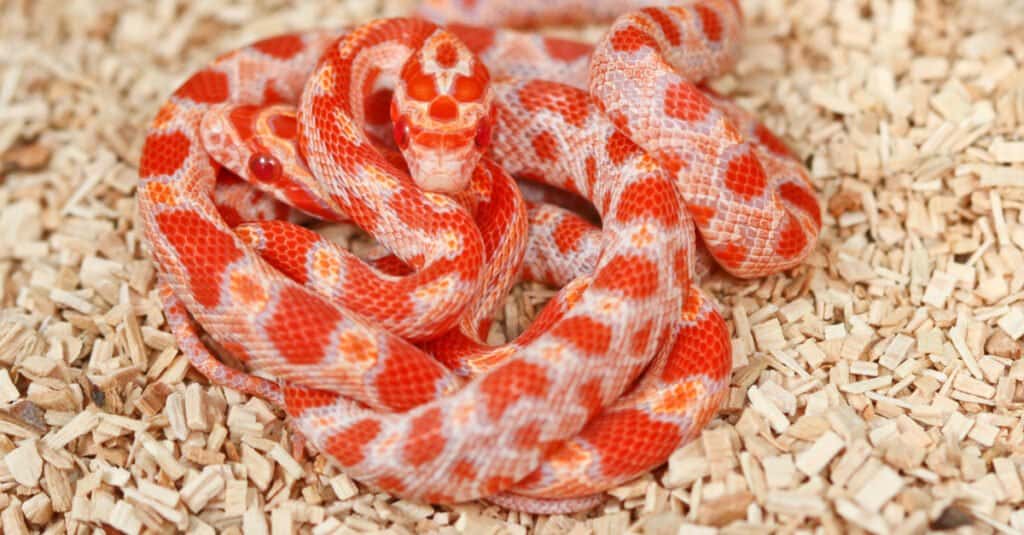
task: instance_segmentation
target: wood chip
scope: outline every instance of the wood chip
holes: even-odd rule
[[[17,483],[26,487],[37,487],[42,474],[43,460],[39,455],[35,441],[30,439],[24,441],[22,445],[7,453],[3,458],[8,471]]]
[[[897,472],[883,465],[863,486],[859,492],[854,496],[854,500],[868,511],[878,511],[903,488],[904,483]]]
[[[136,514],[135,508],[126,501],[119,501],[110,512],[108,523],[116,529],[128,535],[135,535],[141,533],[142,527],[142,522]]]
[[[824,434],[809,448],[800,453],[797,457],[795,462],[796,468],[808,476],[813,476],[819,473],[844,447],[844,443],[841,437],[833,432],[829,431]]]
[[[202,510],[208,502],[224,490],[225,482],[220,472],[219,468],[209,466],[204,468],[202,472],[187,479],[181,490],[181,499],[189,508],[193,512],[198,512]]]
[[[784,433],[790,425],[789,421],[780,409],[769,400],[756,385],[749,388],[748,395],[752,408],[767,419],[774,430],[778,433]]]

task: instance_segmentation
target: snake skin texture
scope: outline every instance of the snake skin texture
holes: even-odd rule
[[[742,14],[733,0],[700,0],[656,9],[645,2],[527,1],[431,0],[417,18],[383,19],[353,29],[282,35],[224,54],[186,81],[157,112],[143,148],[138,199],[145,235],[160,275],[160,295],[181,349],[210,381],[264,398],[287,411],[293,429],[359,481],[404,497],[442,504],[484,498],[508,507],[538,513],[572,512],[600,504],[602,492],[655,468],[708,424],[727,393],[732,358],[728,328],[697,277],[713,263],[736,277],[757,277],[795,267],[813,250],[822,220],[807,172],[784,144],[745,111],[702,84],[730,69],[739,54]],[[512,285],[525,278],[562,287],[522,335],[501,347],[484,343],[490,320]],[[499,23],[527,26],[583,13],[606,19],[635,6],[615,20],[596,46],[498,28]],[[366,262],[300,224],[311,219],[352,222],[373,236],[385,252]],[[223,350],[274,381],[225,366],[199,338],[203,331]]]

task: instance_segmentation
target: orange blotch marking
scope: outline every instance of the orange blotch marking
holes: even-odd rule
[[[676,202],[678,194],[673,184],[661,176],[653,176],[632,183],[622,191],[616,213],[616,218],[623,222],[628,222],[650,218],[655,220],[667,227],[671,227],[679,223],[679,217],[680,203]]]
[[[375,364],[378,360],[379,354],[375,341],[364,334],[357,331],[347,330],[339,336],[337,347],[339,351],[347,358],[356,363],[360,369],[367,369]]]
[[[551,334],[564,340],[585,354],[584,356],[601,355],[607,352],[611,342],[612,334],[612,329],[607,325],[591,318],[583,316],[576,316],[563,319],[550,330]]]
[[[376,479],[376,485],[381,489],[393,494],[401,494],[405,492],[406,486],[403,480],[395,476],[382,476]]]
[[[540,424],[536,423],[529,423],[516,430],[512,442],[518,449],[525,449],[537,447],[540,441],[539,438],[541,433]]]
[[[688,82],[680,81],[669,86],[665,91],[664,111],[668,116],[688,122],[699,122],[705,119],[712,109],[712,101],[694,85]]]
[[[404,457],[406,461],[415,466],[420,466],[435,459],[441,453],[445,446],[446,440],[440,431],[443,426],[440,409],[432,408],[412,420],[409,433],[412,438],[407,444],[404,450]]]
[[[613,164],[619,165],[628,158],[640,152],[640,148],[631,140],[617,129],[607,140],[606,148],[609,158]]]
[[[557,146],[558,142],[552,133],[548,131],[544,131],[534,137],[531,144],[538,158],[545,161],[554,161],[557,157]]]
[[[366,419],[357,422],[333,435],[326,440],[324,450],[345,466],[354,466],[362,462],[366,456],[362,447],[377,438],[381,430],[380,424],[375,420]]]
[[[642,248],[651,244],[654,240],[655,236],[650,227],[651,226],[645,224],[632,233],[630,240],[633,245],[638,248]]]
[[[252,247],[256,248],[263,258],[291,278],[303,284],[307,282],[308,271],[305,265],[305,254],[307,249],[312,243],[321,238],[315,233],[309,230],[284,221],[262,221],[248,224],[236,229],[236,233],[249,243]]]
[[[676,280],[680,287],[685,287],[689,286],[691,273],[690,271],[691,261],[690,251],[686,249],[681,249],[676,252],[674,260],[674,269]]]
[[[419,76],[409,80],[407,84],[408,93],[413,99],[425,102],[434,98],[437,94],[435,84],[432,78],[425,76]]]
[[[167,134],[150,134],[147,138],[143,147],[140,162],[140,176],[144,178],[172,174],[181,169],[188,156],[190,148],[189,139],[180,131]]]
[[[748,150],[742,154],[733,157],[729,162],[725,173],[724,182],[727,188],[746,200],[762,195],[767,185],[767,176],[761,164],[752,151]]]
[[[780,232],[778,242],[775,247],[775,252],[782,258],[790,259],[794,257],[803,251],[807,247],[808,239],[803,227],[798,219],[791,214],[787,214],[786,219],[786,223]]]
[[[640,10],[653,20],[661,29],[663,34],[672,46],[678,46],[681,42],[681,36],[678,28],[675,24],[671,16],[663,9],[655,7],[651,7]]]
[[[484,90],[484,84],[480,79],[475,76],[469,76],[457,75],[455,79],[453,95],[455,99],[461,102],[470,102],[475,101],[480,98]]]
[[[602,472],[609,477],[618,477],[645,472],[654,466],[663,462],[676,448],[681,437],[680,431],[676,425],[655,420],[638,410],[623,410],[602,415],[589,423],[579,437],[591,444],[600,452]]]
[[[720,41],[723,33],[723,26],[720,18],[717,12],[708,6],[701,4],[695,4],[693,7],[701,21],[704,34],[709,41],[716,42]]]
[[[337,77],[334,69],[330,64],[324,63],[315,73],[316,82],[320,89],[326,93],[332,92],[335,88],[336,82],[340,85],[337,79],[342,77]]]
[[[250,141],[254,135],[255,129],[255,120],[260,111],[260,107],[248,105],[242,105],[231,108],[228,114],[228,120],[235,130],[238,135],[243,141]]]
[[[314,251],[311,268],[317,278],[322,281],[327,285],[332,286],[338,282],[341,271],[341,262],[339,258],[329,250],[319,248]]]
[[[435,59],[442,68],[449,69],[455,66],[458,61],[458,52],[455,46],[449,42],[444,42],[437,46]]]
[[[529,111],[535,111],[546,110],[557,113],[568,123],[578,127],[582,127],[589,115],[589,97],[586,92],[573,87],[545,80],[534,79],[525,83],[519,91],[519,97],[523,107]]]
[[[296,117],[290,114],[276,113],[269,117],[268,121],[271,131],[276,135],[284,139],[292,140],[297,138],[298,129],[298,125]]]
[[[267,335],[276,348],[289,363],[307,365],[319,363],[324,357],[332,334],[342,317],[339,311],[327,303],[324,299],[301,288],[286,287],[281,290],[273,315],[267,322],[265,329]]]
[[[139,187],[146,197],[155,203],[166,205],[174,205],[178,203],[177,195],[173,187],[165,183],[157,182],[151,182]]]
[[[430,132],[421,132],[417,131],[414,137],[415,137],[416,143],[424,147],[437,148],[444,148],[447,142],[450,138],[447,134]]]
[[[240,343],[225,341],[220,344],[225,351],[234,357],[245,363],[249,363],[252,359],[247,347]]]
[[[792,183],[785,183],[780,186],[778,190],[781,197],[788,202],[808,214],[813,220],[819,229],[821,226],[821,210],[817,199],[809,189],[800,185]]]
[[[583,406],[587,411],[588,415],[588,419],[602,409],[604,401],[600,379],[594,379],[580,387],[579,394],[579,404]]]
[[[476,373],[482,373],[496,367],[509,359],[515,352],[515,348],[511,345],[504,348],[495,350],[494,348],[481,356],[472,358],[467,361],[470,368]],[[516,341],[521,345],[525,345],[529,341],[524,341],[523,337],[527,335],[525,333]],[[536,333],[538,335],[543,333]]]
[[[588,462],[591,458],[591,453],[582,447],[578,440],[574,438],[561,444],[558,448],[550,453],[546,459],[552,466],[561,467],[563,471],[575,471],[573,467],[578,467]]]
[[[269,298],[263,286],[253,277],[244,272],[238,271],[232,271],[229,277],[229,289],[234,300],[242,303],[254,310],[259,310],[266,306]]]
[[[563,360],[566,347],[561,345],[552,346],[546,347],[542,350],[541,357],[545,360],[551,363],[556,364]]]
[[[188,276],[190,288],[196,300],[207,309],[220,303],[221,282],[227,266],[242,257],[242,252],[236,245],[234,235],[220,230],[215,225],[198,214],[188,210],[178,210],[157,214],[156,219],[158,226],[174,249],[183,265]]]
[[[593,187],[594,184],[596,184],[597,174],[597,165],[595,157],[591,156],[588,156],[585,161],[585,166],[586,178],[588,182],[588,189]]]
[[[243,223],[244,219],[238,210],[231,206],[221,204],[217,204],[216,207],[219,213],[227,225],[233,227],[237,226]]]
[[[633,24],[630,24],[617,30],[610,38],[610,42],[614,50],[621,52],[635,52],[645,47],[656,48],[658,43],[647,32]]]
[[[560,221],[558,225],[552,232],[554,241],[560,252],[564,254],[576,249],[582,237],[587,230],[587,226],[574,217],[567,215]]]
[[[228,76],[222,72],[210,70],[203,70],[193,75],[174,93],[174,97],[188,99],[198,103],[215,104],[227,100],[230,95]]]
[[[698,227],[706,227],[710,221],[714,216],[716,212],[715,207],[692,204],[687,206],[687,210]]]
[[[423,499],[426,503],[439,504],[446,504],[454,502],[454,498],[450,496],[439,491],[435,491],[423,494]]]
[[[687,294],[682,307],[682,316],[684,320],[693,321],[695,318],[706,298],[703,295],[701,291],[698,287],[690,287],[687,292]]]
[[[686,381],[688,382],[679,383],[669,386],[652,404],[651,410],[656,413],[663,413],[680,414],[686,411],[700,396],[704,394],[705,390],[698,381]]]
[[[166,102],[159,110],[152,123],[153,128],[158,129],[162,129],[176,114],[178,109],[177,105],[172,102]]]
[[[626,115],[626,112],[619,110],[618,111],[606,112],[607,117],[616,128],[622,130],[627,137],[633,136],[633,131],[630,127],[630,116]]]
[[[458,117],[458,107],[454,99],[446,95],[442,95],[434,100],[430,105],[428,109],[428,114],[435,120],[443,122],[450,122],[454,120]]]
[[[651,322],[647,322],[644,326],[637,330],[634,334],[631,341],[631,351],[637,355],[643,354],[650,340],[652,332],[652,327]]]
[[[692,414],[692,421],[691,426],[695,429],[703,429],[717,413],[724,401],[726,396],[727,390],[723,389],[710,394],[707,399],[702,403],[700,409]]]
[[[689,376],[703,374],[715,379],[726,377],[730,372],[732,363],[731,354],[731,343],[727,326],[718,312],[711,311],[694,321],[684,323],[679,329],[670,352],[666,365],[661,375],[661,380],[668,383],[676,383]]]
[[[748,252],[747,248],[740,244],[734,243],[728,243],[714,248],[708,247],[714,258],[724,267],[729,268],[736,268],[746,259]]]
[[[477,476],[477,471],[474,464],[467,460],[462,459],[456,462],[456,463],[453,467],[451,472],[455,479],[464,480],[475,480]]]
[[[547,37],[542,40],[548,54],[553,58],[568,62],[571,62],[590,54],[593,48],[591,45],[575,41],[551,37]]]
[[[526,397],[541,397],[548,393],[550,382],[547,378],[546,368],[526,362],[518,361],[511,361],[496,369],[482,379],[479,387],[485,398],[486,409],[490,417],[495,420],[502,417],[507,408],[517,401]]]
[[[298,417],[305,411],[309,409],[327,407],[335,404],[340,397],[338,394],[328,391],[296,387],[285,386],[283,389],[286,410],[291,417]]]
[[[544,473],[540,469],[535,470],[528,475],[522,479],[518,481],[516,486],[520,488],[533,488],[542,481],[544,477]]]
[[[388,337],[383,368],[375,379],[381,403],[395,412],[401,412],[430,401],[435,397],[437,385],[447,372],[443,366],[424,356],[421,351],[399,338]]]
[[[272,82],[268,82],[264,87],[263,104],[267,105],[285,102],[286,98],[275,89]]]
[[[493,45],[495,32],[491,29],[475,26],[466,25],[457,23],[446,24],[445,29],[457,36],[472,52],[477,53]]]
[[[266,39],[253,44],[253,47],[263,53],[281,59],[288,59],[294,56],[303,50],[304,46],[301,38],[296,35],[283,35]]]
[[[426,302],[435,301],[438,297],[450,294],[454,283],[454,278],[450,276],[445,276],[438,278],[431,282],[422,284],[413,294],[417,299]],[[469,280],[472,280],[472,277],[465,277]]]
[[[789,157],[791,153],[787,145],[771,132],[767,127],[762,124],[758,123],[755,128],[754,132],[759,143],[770,151],[780,156]]]
[[[425,74],[422,70],[422,66],[417,57],[412,57],[406,64],[402,71],[402,79],[406,80],[406,90],[408,95],[413,99],[424,102],[428,102],[434,99],[437,95],[435,80],[432,76]]]
[[[516,482],[512,479],[506,476],[493,476],[484,483],[482,489],[484,495],[493,495],[508,489]]]
[[[651,296],[659,289],[659,280],[657,267],[649,259],[639,256],[617,256],[606,263],[596,276],[592,284],[595,288],[599,288],[619,291],[628,298],[641,299]]]

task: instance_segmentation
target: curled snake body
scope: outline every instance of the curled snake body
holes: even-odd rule
[[[396,494],[441,504],[480,498],[534,512],[566,512],[596,505],[601,492],[655,467],[708,423],[726,393],[731,360],[728,328],[693,276],[699,238],[717,263],[735,276],[752,277],[793,267],[812,249],[821,221],[806,172],[779,140],[738,107],[696,83],[726,71],[736,57],[741,18],[737,4],[726,0],[702,0],[679,6],[643,9],[619,18],[595,49],[578,43],[458,24],[440,27],[420,19],[384,19],[344,32],[313,32],[275,37],[226,54],[187,80],[160,110],[147,137],[140,165],[139,209],[160,277],[168,321],[193,365],[214,382],[262,396],[285,409],[297,430],[353,477]],[[490,316],[520,273],[526,278],[564,286],[524,333],[507,345],[492,347],[482,343]],[[392,254],[366,263],[314,232],[288,221],[283,204],[322,219],[354,221]],[[600,229],[563,207],[522,201],[512,176],[557,187],[588,200],[602,218]],[[224,366],[199,339],[200,326],[224,350],[281,382],[274,382]],[[432,2],[426,13],[444,13],[445,2]]]

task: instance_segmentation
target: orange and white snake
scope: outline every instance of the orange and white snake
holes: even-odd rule
[[[460,23],[441,26],[416,18],[378,20],[354,29],[282,35],[227,53],[190,77],[157,112],[142,151],[138,202],[169,322],[192,364],[215,383],[262,396],[286,410],[295,429],[354,478],[401,496],[442,504],[481,498],[532,512],[565,512],[593,506],[603,491],[654,468],[704,427],[727,394],[731,355],[728,327],[695,278],[697,259],[709,257],[734,276],[755,277],[794,267],[812,250],[822,221],[806,171],[782,142],[740,108],[699,84],[728,70],[738,55],[742,14],[733,0],[697,0],[671,7],[639,9],[617,18],[597,46]],[[489,319],[512,285],[525,277],[563,287],[525,332],[509,344],[492,348],[483,342]],[[435,0],[422,13],[489,24],[539,22],[557,1]],[[356,223],[391,253],[367,263],[294,221],[309,217]],[[515,179],[552,186],[588,200],[601,218],[600,228],[570,209],[542,202],[543,194],[524,202]],[[225,351],[278,380],[270,381],[225,366],[199,340],[200,327]],[[624,2],[574,1],[602,15]]]

